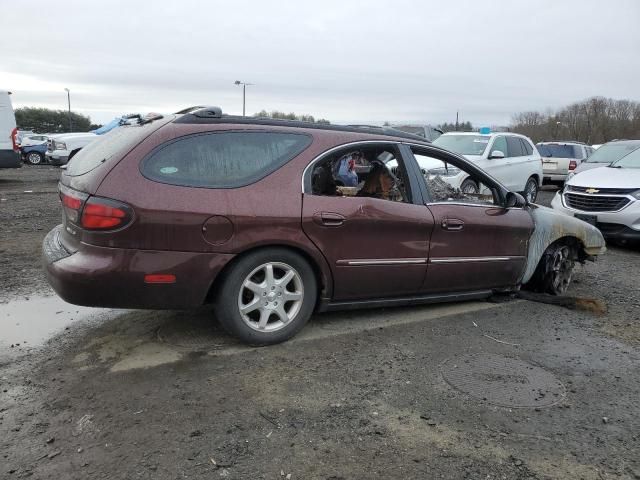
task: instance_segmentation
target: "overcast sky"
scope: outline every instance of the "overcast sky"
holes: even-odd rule
[[[65,87],[70,88],[72,108],[101,124],[124,112],[171,112],[198,104],[220,105],[225,113],[242,113],[242,91],[234,83],[235,79],[256,84],[247,88],[247,113],[252,114],[262,109],[292,111],[326,118],[335,123],[401,121],[435,123],[455,121],[455,113],[477,125],[508,124],[513,113],[524,110],[554,108],[595,95],[640,100],[640,0],[463,1],[279,1],[130,1],[22,1],[4,7],[0,16],[0,89],[11,90],[14,105],[67,109]]]

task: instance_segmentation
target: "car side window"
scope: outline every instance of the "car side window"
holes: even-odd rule
[[[428,152],[423,151],[416,147],[412,147],[413,154],[419,166],[430,197],[430,203],[460,203],[478,205],[497,205],[498,203],[494,192],[470,171],[455,166],[440,159],[430,156]]]
[[[520,140],[524,149],[525,155],[529,156],[533,154],[533,148],[530,143],[526,139],[520,138]]]
[[[515,157],[524,156],[525,154],[523,150],[523,146],[518,137],[508,136],[507,138],[506,136],[508,154],[506,155],[509,157]]]
[[[186,136],[158,147],[142,162],[141,171],[146,178],[154,181],[174,185],[213,188],[233,188],[248,185],[257,181],[272,173],[292,159],[309,146],[312,140],[309,135],[275,132],[211,132]]]
[[[398,202],[410,203],[411,197],[407,180],[407,173],[396,145],[376,145],[365,144],[346,148],[324,158],[314,165],[311,175],[311,193],[315,195],[350,198],[351,197],[366,197]]]
[[[503,136],[497,136],[499,137],[495,137],[493,144],[490,151],[492,153],[497,150],[502,152],[505,156],[505,157],[508,156],[507,145],[506,138]]]

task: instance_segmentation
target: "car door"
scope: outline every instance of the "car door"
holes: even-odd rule
[[[488,149],[487,158],[483,163],[478,165],[508,188],[510,189],[512,184],[510,165],[511,160],[508,153],[507,140],[504,135],[497,135]],[[505,156],[502,158],[494,156],[494,152],[497,151],[502,152]]]
[[[518,136],[506,136],[508,155],[507,169],[508,173],[508,182],[504,184],[512,191],[516,192],[520,192],[524,191],[526,182],[530,175],[529,160],[524,149],[524,147]]]
[[[529,177],[536,176],[540,181],[543,175],[542,166],[542,160],[539,154],[532,144],[528,139],[520,137],[519,139],[525,156],[525,166],[519,177],[524,180],[525,184]]]
[[[446,182],[446,177],[438,179],[428,174],[422,185],[425,190],[426,204],[434,217],[434,226],[430,241],[429,259],[426,278],[422,288],[425,293],[463,292],[477,290],[510,287],[516,284],[525,268],[528,242],[533,229],[533,222],[528,210],[521,208],[504,208],[499,197],[499,187],[494,181],[472,165],[445,152],[433,150],[429,147],[410,146],[415,155],[429,156],[462,170],[478,183],[486,186],[492,194],[463,194],[454,188],[443,188],[442,180]]]
[[[323,254],[329,263],[333,277],[333,301],[342,301],[374,298],[406,296],[419,292],[425,279],[429,247],[429,239],[433,226],[433,217],[420,196],[416,178],[408,175],[398,144],[379,142],[354,144],[316,160],[305,172],[305,191],[303,195],[302,222],[303,230]],[[384,158],[386,162],[398,165],[394,169],[406,195],[405,201],[396,201],[380,198],[353,196],[353,190],[341,186],[342,195],[330,194],[311,186],[310,178],[320,169],[353,150],[363,151],[366,158]]]

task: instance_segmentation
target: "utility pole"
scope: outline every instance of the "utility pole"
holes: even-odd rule
[[[233,83],[238,86],[242,85],[243,91],[243,109],[242,107],[243,114],[242,112],[243,117],[246,116],[246,86],[249,85],[254,85],[254,84],[242,82],[238,80],[237,80]]]
[[[456,114],[455,131],[458,131],[459,125],[459,113],[457,110]]]
[[[72,130],[71,108],[70,105],[70,90],[67,88],[63,89],[67,92],[68,100],[68,116],[69,128],[69,132],[73,131]]]

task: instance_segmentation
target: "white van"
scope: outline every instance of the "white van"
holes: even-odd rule
[[[18,168],[22,166],[16,140],[17,130],[14,112],[10,98],[11,92],[0,90],[0,168]]]

